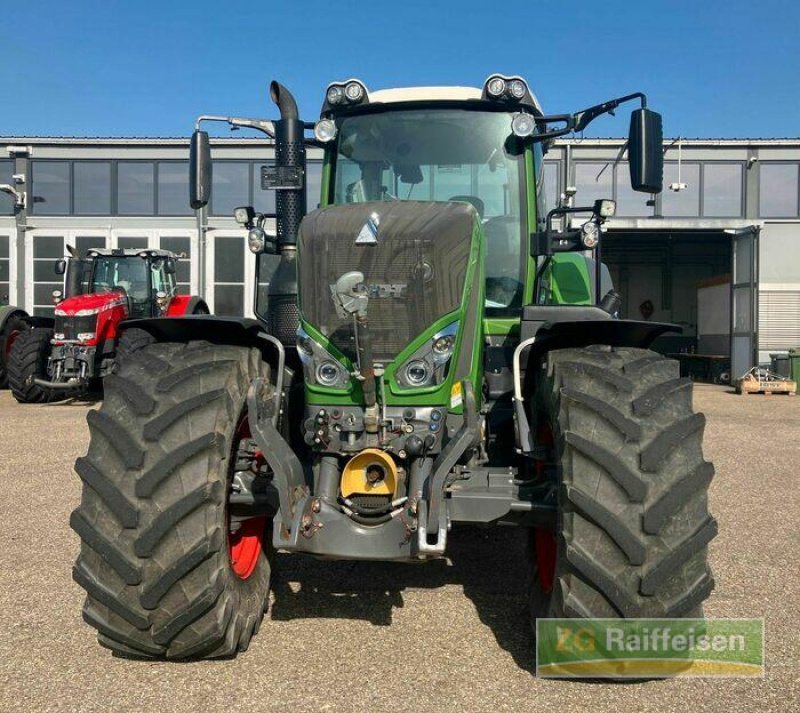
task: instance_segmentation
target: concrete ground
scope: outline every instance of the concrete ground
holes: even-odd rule
[[[800,500],[800,398],[732,395],[725,388],[701,386],[696,389],[696,407],[707,414],[706,455],[718,468],[710,496],[721,529],[710,554],[718,587],[705,607],[710,617],[765,617],[767,674],[763,680],[672,680],[620,685],[537,680],[532,673],[534,657],[525,611],[525,565],[522,533],[515,530],[469,530],[452,537],[452,560],[422,565],[325,562],[278,556],[272,608],[248,652],[233,661],[184,664],[119,660],[97,645],[94,631],[80,621],[82,591],[71,580],[71,567],[78,550],[77,536],[68,528],[68,516],[79,500],[79,481],[71,465],[87,449],[86,405],[18,406],[6,390],[0,397],[0,711],[201,711],[338,710],[584,711],[784,711],[797,708],[800,697],[800,566]]]

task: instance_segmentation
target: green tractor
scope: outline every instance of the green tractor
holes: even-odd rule
[[[180,659],[231,656],[246,649],[268,605],[272,556],[275,550],[336,559],[414,561],[443,558],[460,525],[518,525],[530,532],[530,620],[540,617],[697,617],[713,586],[706,548],[718,529],[706,502],[713,466],[702,458],[703,415],[693,413],[691,383],[679,377],[678,365],[648,347],[673,325],[618,319],[618,297],[600,260],[605,221],[615,213],[613,201],[543,210],[542,158],[551,141],[632,100],[641,105],[632,112],[628,150],[633,189],[653,194],[662,190],[662,120],[637,93],[571,114],[546,116],[522,77],[491,75],[481,88],[414,88],[371,92],[357,79],[329,85],[318,123],[302,122],[290,91],[273,81],[270,91],[281,117],[274,121],[211,116],[199,118],[191,146],[191,205],[198,210],[209,202],[212,170],[208,135],[199,122],[213,120],[258,130],[275,141],[276,162],[262,171],[262,188],[276,190],[276,236],[266,233],[266,216],[246,206],[234,212],[258,258],[257,320],[205,317],[127,321],[122,328],[147,336],[105,384],[104,405],[88,415],[91,438],[88,453],[75,464],[84,492],[70,523],[83,541],[73,576],[88,593],[83,612],[102,644],[120,655]],[[305,215],[305,131],[312,131],[325,156],[319,209]]]

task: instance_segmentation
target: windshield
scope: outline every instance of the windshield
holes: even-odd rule
[[[96,257],[89,292],[100,293],[122,288],[128,298],[132,316],[143,316],[147,315],[150,298],[150,284],[148,272],[148,262],[143,258]]]
[[[472,203],[480,216],[487,245],[486,272],[486,305],[488,313],[498,315],[521,306],[523,275],[522,237],[525,220],[523,182],[523,152],[511,133],[510,114],[456,109],[428,109],[395,111],[347,117],[340,122],[331,201],[336,204],[372,201],[460,201]]]

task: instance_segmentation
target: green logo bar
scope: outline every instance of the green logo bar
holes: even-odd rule
[[[764,677],[764,623],[763,619],[536,619],[537,675],[550,678],[660,678],[678,676],[711,677]]]

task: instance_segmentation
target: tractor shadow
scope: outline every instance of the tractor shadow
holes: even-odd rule
[[[534,638],[530,630],[527,603],[527,535],[524,528],[491,528],[461,527],[450,532],[447,559],[418,563],[363,562],[320,560],[304,556],[281,554],[276,556],[272,585],[274,598],[269,615],[274,620],[286,620],[316,618],[337,618],[366,621],[376,626],[391,626],[394,609],[405,607],[403,592],[408,589],[425,590],[454,585],[463,589],[463,593],[472,603],[481,622],[491,630],[500,647],[510,653],[519,667],[532,673],[535,668]],[[442,616],[441,627],[448,626],[447,618]]]

